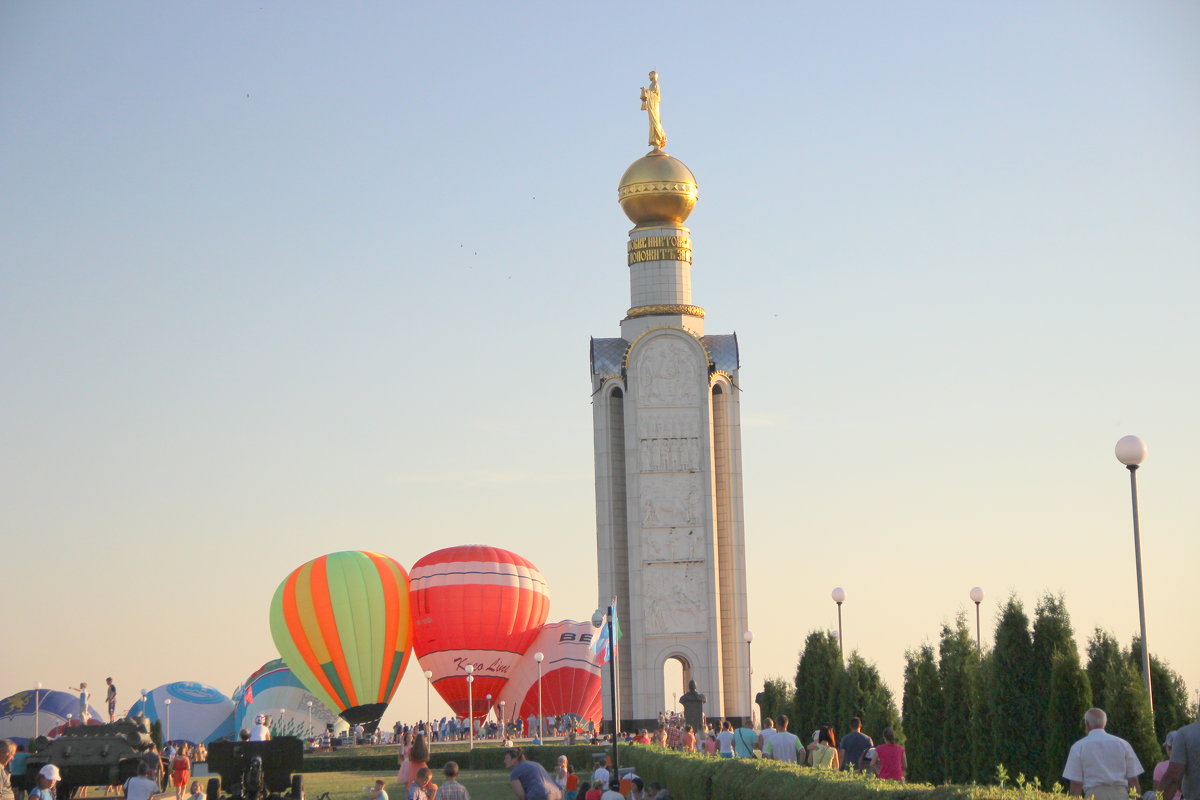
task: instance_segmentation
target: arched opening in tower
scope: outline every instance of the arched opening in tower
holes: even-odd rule
[[[674,655],[666,659],[663,664],[663,710],[672,713],[682,713],[682,708],[677,699],[688,691],[688,683],[692,677],[692,668],[687,658],[681,655]]]

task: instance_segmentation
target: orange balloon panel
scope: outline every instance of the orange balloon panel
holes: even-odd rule
[[[477,717],[488,712],[487,694],[496,702],[519,659],[533,642],[549,611],[549,597],[545,580],[533,564],[515,553],[484,545],[465,545],[437,551],[417,560],[410,573],[413,622],[413,648],[423,669],[433,673],[432,681],[438,692],[459,716],[467,716],[469,704]],[[469,698],[466,665],[474,666],[474,679]]]
[[[601,668],[596,662],[597,656],[591,648],[594,639],[600,632],[588,622],[576,622],[568,620],[543,626],[536,640],[519,663],[499,699],[505,700],[504,716],[509,722],[538,716],[538,664],[534,655],[540,651],[545,657],[541,665],[541,708],[543,716],[571,714],[598,721],[602,713],[602,687]]]

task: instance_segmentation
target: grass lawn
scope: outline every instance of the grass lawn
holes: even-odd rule
[[[356,772],[337,772],[313,773],[304,775],[306,800],[316,800],[327,791],[333,800],[365,800],[367,787],[380,778],[388,781],[386,789],[391,800],[404,800],[406,789],[396,782],[396,771],[386,773]],[[509,786],[507,770],[464,771],[460,773],[458,780],[470,791],[471,800],[512,800],[513,796]],[[440,770],[435,770],[434,781],[439,784],[444,778]]]

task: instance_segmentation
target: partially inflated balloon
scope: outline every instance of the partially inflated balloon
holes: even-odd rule
[[[273,736],[297,736],[301,738],[316,737],[331,723],[335,731],[347,729],[347,723],[304,686],[282,659],[276,658],[268,662],[253,673],[234,691],[233,698],[235,705],[235,729],[250,728],[258,714],[268,718]]]
[[[30,689],[22,691],[0,700],[0,738],[7,738],[24,747],[38,735],[45,736],[58,733],[69,724],[79,724],[79,703],[78,692],[72,693],[47,689]],[[88,724],[100,724],[101,714],[94,708],[89,707]]]
[[[593,640],[600,632],[589,622],[576,622],[568,620],[544,625],[534,643],[518,664],[499,698],[506,703],[505,716],[509,721],[537,717],[539,708],[539,667],[534,655],[540,651],[544,657],[540,670],[541,710],[543,716],[573,715],[598,722],[602,712],[602,677],[597,654],[592,651]]]
[[[320,701],[337,710],[351,724],[375,725],[384,712],[403,674],[412,640],[408,575],[400,564],[385,555],[359,551],[343,551],[316,558],[293,571],[277,589],[271,604],[270,627],[277,649],[294,674]]]
[[[533,564],[515,553],[485,545],[467,545],[444,549],[420,558],[412,567],[414,650],[423,668],[432,672],[434,687],[459,716],[467,716],[469,703],[466,665],[474,665],[474,679],[471,708],[477,717],[488,711],[486,696],[491,694],[495,703],[518,661],[536,637],[548,614],[549,598],[544,578]]]

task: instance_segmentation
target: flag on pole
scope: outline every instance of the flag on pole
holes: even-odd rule
[[[600,634],[593,640],[591,651],[598,656],[596,662],[599,666],[605,664],[612,658],[615,643],[610,640],[608,624],[602,624]],[[618,640],[621,636],[616,600],[614,599],[611,608],[611,625],[614,638]]]

